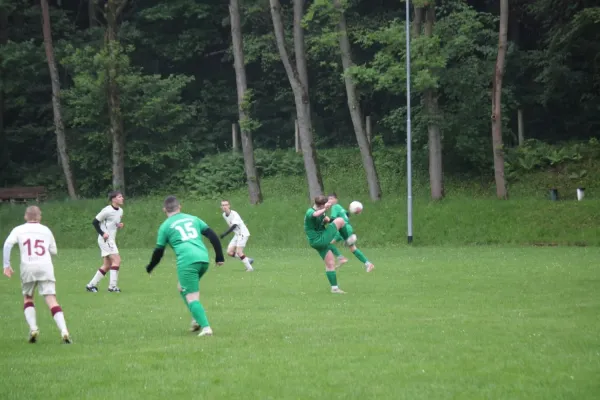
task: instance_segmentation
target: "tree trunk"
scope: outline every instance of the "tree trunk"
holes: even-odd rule
[[[8,147],[6,143],[6,138],[4,122],[4,94],[3,85],[0,85],[0,171],[6,171],[9,161]],[[0,8],[0,45],[5,45],[8,40],[8,16],[6,11],[4,8]],[[4,71],[0,68],[0,83],[5,79]]]
[[[496,65],[493,83],[492,98],[492,113],[491,117],[492,123],[492,134],[493,148],[494,166],[497,197],[500,199],[508,199],[508,195],[504,172],[504,159],[502,129],[502,116],[501,111],[502,83],[507,46],[508,6],[508,0],[500,0],[500,14],[499,41]]]
[[[106,36],[106,43],[109,53],[108,78],[108,108],[110,123],[110,130],[112,141],[112,185],[114,190],[125,191],[125,136],[120,99],[120,91],[118,86],[117,79],[119,73],[118,68],[117,53],[119,44],[117,38],[118,26],[117,19],[125,4],[126,0],[108,0],[105,6],[106,10],[107,29]]]
[[[381,200],[381,189],[374,161],[372,155],[368,137],[365,131],[362,112],[356,91],[356,86],[352,78],[347,72],[353,65],[350,42],[348,38],[346,20],[339,0],[334,0],[334,4],[340,11],[340,19],[338,23],[339,44],[340,46],[342,63],[344,71],[344,79],[347,96],[348,105],[357,141],[360,151],[366,175],[371,200],[376,201]]]
[[[98,0],[88,0],[88,10],[89,28],[93,28],[93,27],[97,26],[96,13],[97,10],[96,5],[96,1]]]
[[[285,38],[283,24],[281,14],[281,6],[279,0],[269,0],[274,29],[278,50],[292,89],[293,90],[298,122],[300,141],[300,145],[303,156],[309,189],[309,194],[311,199],[323,193],[323,185],[314,144],[308,90],[303,81],[297,68],[302,62],[297,62],[295,68],[291,64],[285,44]],[[295,5],[294,10],[294,23],[295,27],[301,23],[302,15],[296,14],[303,9]],[[296,59],[302,58],[305,66],[305,53],[295,53]],[[294,46],[298,50],[304,47],[297,44]],[[298,35],[294,35],[295,42],[299,39]],[[302,0],[294,0],[295,3]]]
[[[44,44],[51,81],[52,93],[52,101],[58,152],[60,156],[60,164],[63,170],[69,196],[73,199],[77,198],[74,181],[67,149],[65,130],[63,122],[60,98],[60,84],[58,70],[55,62],[48,2],[45,0],[40,0],[42,12],[42,27],[44,40]]]
[[[518,108],[517,112],[518,126],[518,145],[521,146],[523,145],[525,138],[524,127],[523,112],[522,108]]]
[[[240,13],[239,0],[230,0],[230,4],[229,8],[231,23],[231,30],[233,46],[234,65],[236,76],[236,83],[238,99],[238,107],[242,147],[244,162],[249,194],[249,200],[251,204],[257,204],[261,203],[263,199],[255,163],[252,136],[252,132],[247,129],[247,122],[249,119],[244,106],[246,102],[247,86],[247,82],[244,61],[244,56]]]
[[[429,89],[424,92],[423,98],[428,116],[428,121],[427,125],[428,129],[429,168],[431,198],[434,200],[441,200],[444,196],[442,153],[441,133],[438,121],[441,117],[438,104],[438,95],[436,89]],[[430,4],[427,8],[425,14],[425,21],[424,32],[425,36],[430,37],[433,35],[433,29],[435,21],[435,4]]]

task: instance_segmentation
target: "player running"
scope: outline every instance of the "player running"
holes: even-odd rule
[[[198,336],[211,336],[213,332],[209,324],[204,308],[199,300],[199,281],[209,268],[209,256],[200,234],[208,238],[213,246],[216,256],[216,265],[223,265],[224,259],[221,244],[215,232],[203,221],[195,216],[187,214],[181,212],[181,205],[175,196],[169,196],[165,199],[163,211],[167,214],[167,218],[161,225],[158,231],[157,243],[150,262],[146,267],[146,271],[150,274],[159,263],[164,253],[164,249],[167,244],[171,246],[176,256],[178,283],[178,287],[181,296],[193,317],[192,326],[192,331],[201,330]]]
[[[316,196],[314,205],[306,211],[304,219],[304,228],[306,236],[310,246],[316,250],[325,262],[326,275],[331,286],[331,293],[343,294],[345,292],[340,289],[337,283],[335,259],[335,255],[340,253],[332,243],[337,233],[344,227],[345,223],[344,219],[338,218],[332,220],[325,215],[331,204],[324,195]]]
[[[25,212],[25,224],[18,226],[13,229],[4,243],[3,252],[3,272],[9,279],[14,272],[10,264],[11,251],[14,245],[18,243],[20,250],[20,277],[22,284],[22,293],[24,297],[24,314],[30,329],[29,338],[29,343],[36,343],[39,333],[33,299],[34,292],[37,286],[39,294],[44,297],[47,305],[60,332],[63,344],[72,344],[66,324],[63,312],[56,298],[56,280],[51,256],[57,254],[57,246],[53,235],[50,229],[40,223],[42,214],[40,209],[36,206],[28,206]]]
[[[220,235],[221,240],[230,233],[234,231],[234,235],[227,248],[227,254],[231,257],[235,257],[241,260],[245,267],[247,272],[252,272],[253,268],[251,265],[254,260],[244,254],[244,250],[250,235],[250,233],[244,222],[236,211],[232,210],[228,200],[222,200],[221,205],[222,215],[229,227],[227,231]]]
[[[332,205],[330,211],[330,219],[341,218],[346,222],[342,229],[347,237],[354,235],[353,229],[349,221],[349,213],[338,203],[338,199],[336,193],[331,193],[328,197],[328,202]],[[371,272],[374,268],[374,266],[357,247],[354,243],[348,246],[350,250],[355,256],[360,261],[364,264],[366,272]],[[346,243],[339,231],[332,242],[332,243],[339,242]]]
[[[103,264],[86,287],[87,292],[98,292],[97,284],[104,278],[106,272],[110,270],[110,277],[108,289],[109,292],[118,293],[122,292],[117,285],[119,269],[121,264],[121,258],[116,243],[116,238],[117,230],[123,228],[124,224],[121,222],[123,215],[123,211],[122,206],[124,202],[124,197],[121,191],[110,191],[108,198],[111,204],[103,208],[97,215],[92,223],[98,234],[98,243],[103,261]]]

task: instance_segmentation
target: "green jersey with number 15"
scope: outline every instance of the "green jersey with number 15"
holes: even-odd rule
[[[209,257],[207,249],[203,242],[201,235],[209,226],[203,221],[195,216],[183,213],[177,213],[166,219],[161,225],[158,231],[157,248],[164,248],[168,244],[172,247],[175,253],[177,261],[177,267],[184,267],[197,262],[209,262]]]

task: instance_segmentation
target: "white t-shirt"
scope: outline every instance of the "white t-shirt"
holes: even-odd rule
[[[123,209],[119,207],[120,208],[115,209],[112,205],[108,205],[99,212],[95,219],[100,222],[100,227],[103,231],[108,233],[110,239],[116,239],[116,234],[118,229],[118,225],[121,221],[123,214]]]
[[[4,244],[3,262],[5,267],[10,266],[10,254],[13,246],[18,243],[20,250],[20,276],[23,283],[38,281],[55,281],[54,270],[51,255],[57,255],[57,246],[53,235],[49,228],[39,223],[26,223],[14,228],[9,235]]]
[[[222,214],[229,227],[233,225],[238,225],[234,230],[235,235],[250,236],[250,233],[248,229],[238,213],[236,211],[230,210],[229,216],[224,213]]]

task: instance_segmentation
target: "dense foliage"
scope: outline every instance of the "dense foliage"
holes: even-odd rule
[[[107,62],[117,66],[126,143],[127,186],[129,194],[145,194],[164,187],[185,187],[200,194],[232,189],[244,185],[243,166],[239,155],[215,157],[215,153],[230,151],[232,123],[237,122],[237,103],[227,3],[219,0],[125,1],[118,32],[118,47],[108,52],[105,42],[104,0],[96,0],[91,8],[77,0],[50,1],[54,47],[59,66],[68,148],[79,194],[93,197],[111,186],[111,143],[106,96]],[[600,53],[600,9],[590,0],[537,0],[510,2],[509,45],[503,95],[504,142],[507,149],[508,177],[515,180],[519,172],[556,164],[582,153],[586,146],[547,147],[559,142],[590,141],[600,130],[600,68],[596,55]],[[433,36],[413,38],[412,49],[414,100],[413,116],[415,163],[420,169],[427,170],[427,114],[420,103],[420,92],[434,88],[438,90],[445,173],[491,176],[490,93],[498,39],[498,0],[446,0],[438,2]],[[59,165],[54,132],[49,72],[44,52],[39,1],[0,0],[0,185],[43,184],[56,191],[64,191],[64,179]],[[374,120],[373,149],[404,144],[406,111],[405,80],[404,4],[397,0],[347,0],[344,4],[356,65],[350,72],[358,83],[362,110]],[[243,5],[243,34],[250,94],[246,106],[251,112],[258,170],[262,176],[302,172],[302,160],[292,154],[265,151],[294,147],[294,104],[289,84],[275,45],[268,1],[248,0]],[[311,100],[317,149],[354,146],[356,142],[349,114],[335,34],[335,10],[327,0],[310,1],[304,22],[306,37]],[[517,148],[517,109],[523,112],[525,137],[532,140]],[[583,168],[569,172],[575,179],[589,173]],[[282,2],[286,12],[290,2]],[[403,170],[400,156],[398,171]],[[285,13],[288,24],[292,15]]]

